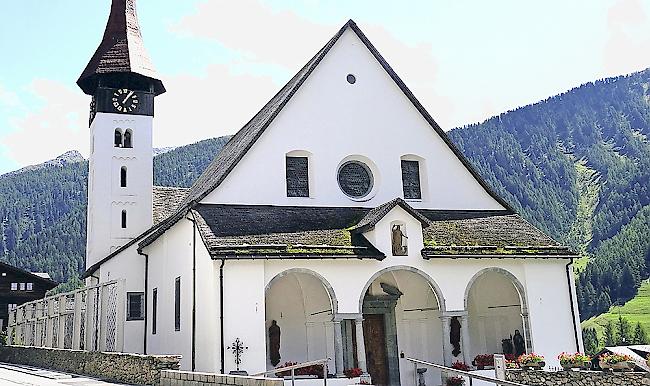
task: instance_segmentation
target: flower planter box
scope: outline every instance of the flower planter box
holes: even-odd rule
[[[630,362],[626,361],[614,363],[615,364],[610,364],[600,359],[599,363],[600,367],[604,370],[615,371],[633,371],[634,367],[634,364]]]
[[[542,369],[545,365],[545,362],[543,361],[539,361],[541,362],[528,363],[524,364],[520,364],[521,368],[524,370],[538,370]]]
[[[573,369],[590,370],[591,366],[591,362],[582,362],[580,363],[576,362],[572,362],[574,363],[569,363],[561,364],[561,365],[565,371],[569,371]]]

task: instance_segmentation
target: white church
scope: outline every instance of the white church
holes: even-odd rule
[[[288,363],[328,358],[332,376],[342,376],[345,369],[362,368],[377,385],[412,384],[414,370],[399,354],[441,364],[470,363],[479,354],[503,353],[505,349],[543,354],[551,365],[560,352],[581,350],[582,345],[572,263],[577,256],[523,219],[486,184],[355,23],[349,20],[247,124],[238,131],[190,189],[153,187],[152,143],[155,99],[166,91],[145,52],[133,0],[114,0],[102,42],[76,83],[92,98],[90,119],[91,145],[88,196],[86,279],[89,284],[125,279],[124,351],[151,354],[182,354],[182,369],[227,373],[238,368],[253,374]],[[238,338],[245,346],[239,366],[229,348]],[[428,371],[427,384],[436,384],[439,373]]]

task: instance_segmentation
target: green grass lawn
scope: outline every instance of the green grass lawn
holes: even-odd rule
[[[637,322],[640,322],[645,331],[650,335],[650,282],[644,280],[636,296],[622,306],[612,306],[607,313],[602,314],[592,318],[582,323],[582,328],[595,328],[598,333],[599,339],[603,339],[604,326],[610,321],[615,322],[618,318],[619,314],[625,318],[630,322],[632,329],[636,326]]]

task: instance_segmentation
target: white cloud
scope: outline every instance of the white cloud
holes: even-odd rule
[[[208,66],[204,76],[184,75],[164,79],[167,93],[156,98],[156,114],[154,126],[154,142],[157,147],[182,145],[200,140],[235,133],[276,93],[278,86],[267,76],[256,76],[234,71],[232,65],[214,64]]]
[[[173,27],[173,31],[190,36],[211,39],[228,48],[239,52],[245,61],[285,67],[288,73],[293,74],[329,40],[343,24],[346,20],[341,20],[340,25],[316,23],[288,10],[277,11],[255,0],[239,0],[235,2],[223,0],[217,0],[200,4],[194,14],[184,17]],[[414,93],[442,126],[446,127],[452,116],[454,110],[451,101],[436,92],[436,77],[438,68],[431,45],[427,43],[408,44],[396,38],[385,29],[376,25],[357,20],[360,27]],[[257,96],[257,90],[239,87],[234,90]],[[233,92],[230,90],[221,88],[215,92]]]
[[[647,67],[650,62],[650,23],[643,6],[639,0],[617,0],[615,4],[608,9],[607,18],[609,37],[604,48],[604,60],[605,70],[612,75],[637,71]]]
[[[38,163],[51,159],[71,149],[77,149],[87,156],[89,145],[87,118],[87,110],[83,110],[82,106],[88,106],[88,98],[77,90],[52,80],[38,79],[31,83],[29,90],[33,95],[43,101],[42,107],[37,108],[23,115],[9,119],[13,130],[3,135],[0,139],[6,150],[5,155],[22,166]],[[18,103],[17,99],[12,99],[12,103]]]

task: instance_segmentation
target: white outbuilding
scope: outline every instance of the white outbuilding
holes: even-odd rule
[[[375,385],[412,384],[414,368],[400,360],[400,354],[436,363],[471,362],[477,354],[539,352],[551,363],[560,352],[579,350],[582,346],[572,267],[574,254],[522,218],[486,184],[355,23],[349,20],[245,126],[235,134],[190,189],[152,187],[153,99],[165,91],[144,51],[133,0],[114,0],[104,39],[78,83],[92,97],[87,269],[85,276],[90,284],[125,279],[124,351],[154,354],[181,354],[183,369],[226,373],[240,368],[254,374],[287,363],[329,358],[330,373],[341,377],[346,369],[359,368],[371,375]],[[237,339],[245,347],[237,364],[231,349]],[[439,382],[439,372],[427,371],[427,385]]]

